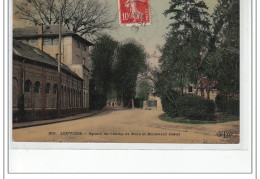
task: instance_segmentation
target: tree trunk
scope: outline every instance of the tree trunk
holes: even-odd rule
[[[181,92],[182,96],[184,93],[183,90],[184,92],[184,87],[182,85],[181,87]]]
[[[196,84],[195,87],[196,88],[195,95],[198,95],[198,84]]]
[[[201,97],[205,98],[203,97],[205,97],[204,91],[204,88],[203,87],[199,88],[201,89]]]
[[[207,85],[207,99],[210,99],[210,87],[211,86]]]

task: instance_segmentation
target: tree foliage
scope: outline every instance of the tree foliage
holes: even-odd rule
[[[182,92],[185,85],[189,83],[197,84],[198,80],[201,76],[202,64],[202,56],[204,51],[206,47],[209,34],[209,15],[207,11],[208,8],[204,2],[200,0],[171,0],[169,9],[164,12],[165,16],[170,15],[170,19],[172,19],[172,22],[169,27],[171,28],[169,33],[166,36],[166,43],[160,50],[162,54],[159,61],[161,64],[161,75],[167,77],[162,79],[166,83],[170,83],[171,87],[180,87]]]
[[[222,93],[226,95],[233,95],[239,93],[239,33],[239,1],[225,0],[218,0],[218,3],[213,14],[214,24],[213,23],[211,38],[208,53],[203,65],[204,67],[204,74],[209,78],[213,80],[218,81],[218,90]]]
[[[92,64],[91,77],[91,90],[90,95],[95,94],[100,96],[102,97],[98,99],[102,101],[103,102],[100,102],[101,106],[106,104],[106,97],[111,87],[113,80],[113,64],[115,59],[114,57],[116,50],[118,46],[118,42],[114,40],[108,35],[104,35],[99,37],[96,39],[95,45],[91,51],[90,57],[91,57]]]
[[[160,80],[162,80],[173,88],[176,87],[184,88],[183,87],[189,80],[189,75],[187,72],[190,67],[189,60],[186,55],[186,51],[190,47],[183,45],[185,44],[181,44],[181,40],[178,39],[176,34],[174,32],[173,34],[169,34],[165,44],[161,50],[162,55],[159,61],[161,65],[161,71],[162,69],[161,75],[165,77]]]
[[[164,112],[169,116],[173,118],[179,117],[190,118],[188,119],[199,120],[208,120],[206,121],[214,120],[214,114],[215,106],[214,102],[206,99],[204,99],[198,96],[186,95],[182,95],[178,92],[172,89],[168,89],[165,94],[161,94],[162,107]]]
[[[172,19],[172,23],[170,25],[172,31],[178,34],[179,38],[183,40],[184,41],[188,41],[195,37],[194,35],[198,35],[201,36],[207,34],[209,26],[210,26],[208,14],[207,10],[208,8],[203,0],[171,0],[169,9],[167,9],[164,13],[164,15],[171,15],[170,19]],[[199,30],[199,35],[198,33]]]
[[[139,93],[138,91],[137,96],[139,99],[146,100],[147,100],[147,98],[150,92],[150,86],[148,82],[146,81],[144,81],[140,83],[139,88]]]
[[[114,75],[115,79],[114,80],[118,99],[122,99],[123,102],[125,107],[131,107],[131,100],[135,97],[136,87],[136,83],[138,74],[144,72],[146,69],[146,54],[143,46],[135,41],[133,40],[127,40],[126,42],[119,46],[116,57],[117,60],[115,64],[115,68]]]
[[[27,21],[35,25],[39,25],[42,24],[46,25],[57,24],[59,23],[59,19],[60,13],[63,20],[63,24],[69,29],[78,34],[84,36],[92,37],[104,29],[112,28],[115,19],[109,12],[109,7],[108,3],[102,3],[97,0],[26,0],[21,1],[17,1],[14,5],[14,10],[15,14],[17,14],[19,18]]]
[[[218,89],[224,93],[238,93],[239,89],[239,1],[225,0],[219,0],[213,15],[213,23],[210,27],[210,22],[208,13],[206,12],[207,7],[203,1],[197,0],[171,0],[169,9],[164,12],[165,15],[171,15],[172,23],[170,24],[171,30],[166,37],[166,43],[161,49],[162,56],[160,58],[162,73],[167,74],[168,79],[173,86],[183,87],[187,83],[191,83],[196,84],[202,76],[208,78],[208,85],[216,81],[218,82]]]
[[[169,9],[165,11],[165,15],[171,14],[172,23],[170,24],[171,30],[167,35],[165,45],[160,49],[162,54],[160,59],[161,67],[161,71],[154,72],[155,80],[155,86],[157,94],[161,97],[163,108],[166,113],[172,117],[183,116],[190,118],[197,116],[197,118],[205,119],[211,116],[204,115],[200,116],[205,110],[210,109],[205,114],[209,113],[214,114],[214,105],[209,101],[186,95],[179,97],[178,92],[172,90],[177,86],[182,88],[187,83],[191,83],[196,84],[197,81],[203,77],[207,77],[208,83],[207,92],[211,82],[217,82],[219,92],[223,95],[221,101],[218,95],[217,101],[220,111],[229,111],[238,114],[239,104],[237,96],[239,92],[239,1],[227,0],[219,0],[213,15],[213,23],[210,27],[210,22],[208,18],[207,8],[204,2],[199,0],[171,0]],[[207,106],[211,106],[209,109]]]
[[[135,96],[136,88],[137,76],[146,70],[146,54],[142,45],[133,40],[128,40],[124,43],[120,44],[107,35],[104,35],[96,39],[95,45],[91,52],[92,68],[91,74],[90,89],[90,94],[92,101],[94,107],[100,109],[106,104],[107,96],[111,96],[110,92],[116,91],[117,98],[122,101],[125,107],[131,107],[132,103],[131,103]]]

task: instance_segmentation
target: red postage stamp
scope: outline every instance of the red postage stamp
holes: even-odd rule
[[[117,0],[119,1],[120,21],[121,24],[130,25],[137,25],[135,24],[147,25],[151,24],[149,0]]]

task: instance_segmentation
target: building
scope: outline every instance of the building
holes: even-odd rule
[[[191,84],[187,86],[184,86],[183,91],[184,94],[191,94],[195,95],[195,94],[202,97],[206,99],[209,99],[215,101],[215,99],[218,94],[217,87],[217,81],[211,82],[205,77],[204,77],[200,79],[198,83],[198,87],[196,89],[196,86]]]
[[[154,96],[152,91],[148,96],[148,99],[144,101],[143,102],[143,109],[148,110],[161,110],[162,108],[161,100],[158,96]]]
[[[82,94],[83,107],[89,109],[89,79],[90,65],[89,50],[89,46],[94,45],[85,39],[66,28],[62,26],[62,29],[61,62],[67,66],[72,71],[76,73],[79,77],[83,79],[83,96]],[[24,28],[17,28],[13,30],[13,38],[16,40],[32,46],[37,48],[45,52],[57,60],[59,57],[59,42],[58,25],[42,25],[40,26]]]
[[[55,58],[37,48],[31,46],[15,40],[13,42],[13,119],[15,122],[32,120],[48,119],[57,118],[57,93],[58,71],[57,73],[58,64]],[[72,115],[86,111],[88,109],[83,104],[83,93],[84,91],[83,86],[84,80],[79,75],[74,72],[66,65],[62,63],[61,68],[61,112],[62,116]]]

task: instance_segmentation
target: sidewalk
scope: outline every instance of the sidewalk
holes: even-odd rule
[[[44,125],[57,123],[61,122],[65,122],[75,120],[81,119],[83,118],[92,116],[102,112],[106,111],[108,110],[102,110],[98,111],[91,111],[87,113],[83,113],[75,115],[62,118],[58,119],[45,120],[35,121],[22,122],[18,123],[13,123],[13,129],[15,129],[31,127]]]

